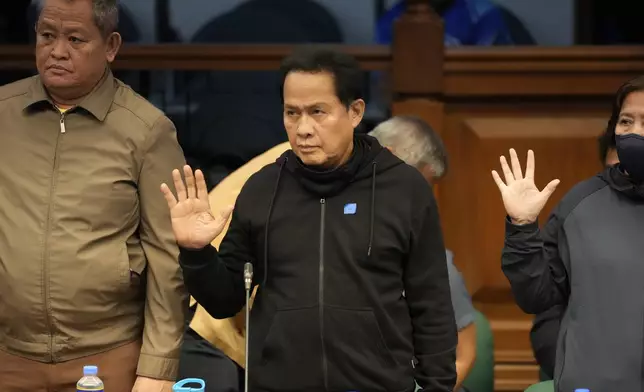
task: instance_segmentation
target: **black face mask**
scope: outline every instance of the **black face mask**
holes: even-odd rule
[[[630,177],[638,182],[644,182],[644,136],[636,134],[627,134],[623,135],[616,135],[616,148],[621,167],[627,172]]]

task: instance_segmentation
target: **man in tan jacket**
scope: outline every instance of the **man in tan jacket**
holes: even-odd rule
[[[0,392],[75,392],[75,382],[82,377],[83,365],[95,365],[109,392],[169,392],[176,377],[187,297],[178,263],[178,251],[165,201],[159,191],[159,183],[170,180],[171,169],[185,163],[172,123],[163,113],[112,76],[109,67],[122,42],[116,30],[118,11],[117,0],[45,0],[37,25],[36,63],[39,75],[0,87]]]

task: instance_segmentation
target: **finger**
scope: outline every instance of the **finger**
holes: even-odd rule
[[[554,179],[556,180],[553,180],[549,183],[546,186],[541,192],[546,198],[546,200],[553,194],[561,180],[558,179]]]
[[[205,180],[204,174],[201,170],[197,169],[195,172],[196,187],[197,191],[197,196],[200,200],[204,201],[209,202],[208,197],[208,193],[207,186]]]
[[[525,178],[532,179],[534,179],[535,165],[535,161],[534,154],[532,150],[528,150],[527,157],[526,169]]]
[[[163,193],[164,197],[167,202],[169,209],[172,209],[177,203],[177,201],[174,195],[170,189],[167,185],[167,184],[163,183],[161,186],[161,192]]]
[[[500,191],[502,191],[504,190],[506,186],[505,184],[497,172],[498,171],[493,170],[492,173],[493,178],[496,184]]]
[[[501,167],[504,174],[506,186],[507,184],[508,186],[513,183],[515,179],[513,174],[509,167],[509,166],[505,157],[506,156],[501,156],[500,159]]]
[[[192,169],[189,165],[185,165],[183,168],[185,180],[186,180],[187,193],[188,197],[193,199],[196,198],[197,190],[196,192],[195,178]]]
[[[523,178],[523,176],[521,166],[516,152],[514,149],[510,149],[510,156],[513,174],[514,174],[514,178],[515,180],[519,180]]]
[[[179,202],[186,200],[187,196],[186,195],[186,191],[183,180],[182,181],[181,175],[178,169],[174,169],[172,173],[175,189],[177,193],[177,198]]]

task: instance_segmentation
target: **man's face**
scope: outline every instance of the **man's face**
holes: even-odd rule
[[[333,75],[325,72],[314,73],[300,72],[291,72],[286,77],[283,88],[284,96],[284,107],[283,118],[285,127],[291,147],[300,160],[306,165],[324,167],[336,167],[346,162],[352,151],[354,128],[358,126],[363,116],[365,104],[361,99],[354,101],[348,109],[341,103],[336,94]]]
[[[37,39],[36,48],[36,60],[38,71],[45,86],[52,95],[67,99],[79,98],[90,92],[103,75],[108,64],[113,61],[122,41],[117,33],[113,33],[108,37],[104,37],[94,22],[92,0],[46,0],[36,26]]]

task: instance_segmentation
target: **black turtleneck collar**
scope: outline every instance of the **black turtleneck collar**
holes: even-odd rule
[[[374,139],[365,135],[354,135],[353,146],[353,150],[349,159],[345,164],[333,169],[327,170],[323,170],[306,166],[295,154],[291,149],[280,159],[286,159],[285,168],[292,173],[301,185],[310,192],[320,196],[331,197],[339,193],[358,177],[359,173],[371,163],[382,148],[377,142],[373,143]]]
[[[619,192],[622,193],[631,198],[640,200],[644,200],[644,182],[635,182],[632,178],[625,174],[618,164],[607,168],[601,173],[601,177],[608,183],[610,187]]]

